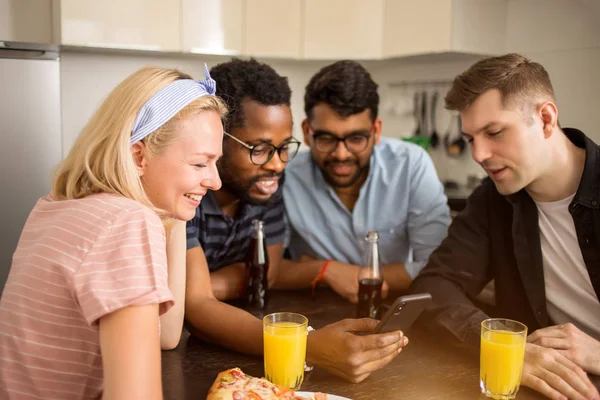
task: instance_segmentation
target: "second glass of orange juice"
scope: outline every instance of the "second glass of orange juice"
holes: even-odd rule
[[[303,381],[306,350],[308,319],[301,314],[285,313],[279,313],[269,314],[263,318],[264,356],[265,375],[266,379],[275,384],[294,389],[299,389]]]
[[[483,394],[494,399],[514,399],[520,386],[524,357],[527,333],[527,327],[519,322],[506,319],[487,319],[482,322],[481,329],[480,372],[480,387]]]

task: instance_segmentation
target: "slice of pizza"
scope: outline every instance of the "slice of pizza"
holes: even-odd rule
[[[240,368],[234,368],[219,373],[208,394],[207,400],[327,400],[326,395],[319,393],[314,395],[312,399],[307,399],[297,396],[293,390],[273,384],[265,379],[252,377],[243,373]]]

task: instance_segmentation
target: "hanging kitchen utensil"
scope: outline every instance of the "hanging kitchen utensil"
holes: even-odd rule
[[[437,125],[436,116],[436,112],[438,96],[439,94],[437,90],[433,94],[431,102],[430,115],[431,119],[430,124],[431,131],[430,144],[433,149],[437,148],[439,141],[439,137],[436,126]]]
[[[415,92],[414,94],[413,109],[413,115],[415,120],[416,126],[414,133],[414,136],[417,136],[421,134],[422,129],[420,115],[421,115],[420,110],[420,105],[419,92]]]
[[[454,126],[454,122],[456,117],[454,114],[450,114],[449,122],[444,135],[443,144],[445,149],[447,150],[447,149],[450,144],[450,138],[452,129]]]
[[[461,120],[459,115],[455,116],[457,123],[457,133],[458,137],[450,141],[450,136],[452,121],[448,128],[448,132],[444,140],[446,149],[448,155],[454,157],[459,157],[463,154],[466,147],[466,142],[462,135],[462,125]]]
[[[427,113],[428,103],[427,99],[428,97],[428,93],[424,90],[421,94],[421,110],[420,108],[421,114],[421,130],[420,134],[424,136],[427,136],[429,132],[428,129]]]

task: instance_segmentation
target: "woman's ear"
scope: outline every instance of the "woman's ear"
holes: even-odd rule
[[[131,148],[132,156],[140,177],[143,176],[147,165],[147,149],[144,143],[139,141],[132,145]]]

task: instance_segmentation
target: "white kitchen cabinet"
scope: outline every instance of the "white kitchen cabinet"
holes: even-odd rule
[[[182,51],[189,52],[207,54],[234,55],[242,53],[243,46],[244,0],[181,0],[182,14]]]
[[[181,10],[181,0],[55,0],[55,7],[60,7],[55,11],[58,19],[59,27],[58,34],[61,44],[66,45],[165,51],[179,51],[181,46],[180,34],[181,28],[180,18]]]
[[[399,57],[435,53],[456,52],[480,54],[500,54],[505,52],[506,44],[506,32],[508,8],[508,0],[386,0],[384,18],[383,57]]]
[[[244,53],[250,56],[287,58],[300,58],[302,54],[302,22],[303,0],[246,0],[245,5],[246,14],[244,36],[245,40]]]
[[[384,6],[385,0],[305,0],[304,11],[304,52],[304,57],[308,59],[376,59],[382,57]],[[417,0],[412,0],[417,4]]]
[[[508,0],[497,0],[491,1],[483,0],[453,0],[452,17],[452,46],[451,50],[458,52],[492,55],[502,54],[506,52],[507,25],[508,11]]]
[[[451,46],[451,36],[452,26],[451,22],[452,0],[386,0],[383,24],[384,26],[383,57],[401,56],[448,51]]]
[[[41,43],[52,43],[52,0],[0,0],[0,41],[11,41]]]

